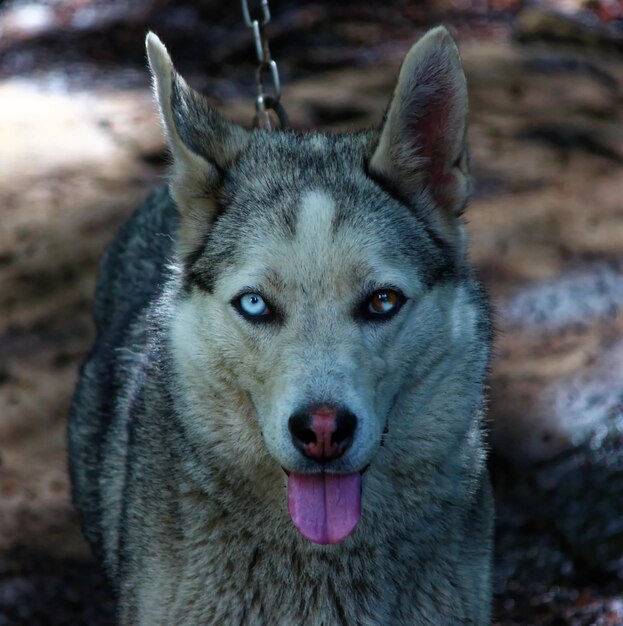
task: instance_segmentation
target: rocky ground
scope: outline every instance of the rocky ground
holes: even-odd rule
[[[272,35],[285,84],[284,101],[295,127],[341,129],[377,124],[387,102],[402,54],[427,25],[445,16],[458,36],[470,87],[472,159],[477,191],[469,213],[472,258],[494,301],[498,332],[491,381],[491,466],[498,502],[495,608],[497,626],[541,624],[582,626],[623,624],[623,273],[623,57],[617,47],[615,21],[582,31],[585,22],[553,22],[507,11],[484,13],[435,13],[434,7],[402,2],[385,3],[373,11],[347,2],[339,6],[274,2],[277,17]],[[171,9],[172,3],[78,3],[33,4],[0,2],[0,259],[0,624],[112,624],[112,602],[82,540],[69,501],[64,442],[67,409],[78,364],[93,337],[90,309],[98,258],[120,224],[163,175],[164,153],[141,51],[144,30],[154,28],[164,37],[181,71],[231,118],[247,124],[252,115],[252,51],[248,31],[236,25],[237,13],[226,12],[216,21],[210,1]]]

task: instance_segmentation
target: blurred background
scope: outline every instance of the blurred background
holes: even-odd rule
[[[472,165],[476,181],[474,198],[468,216],[472,258],[494,301],[498,331],[490,384],[491,468],[498,506],[495,570],[495,625],[623,625],[623,2],[600,0],[453,0],[361,2],[270,0],[273,19],[267,30],[283,83],[283,102],[295,127],[337,130],[377,125],[389,99],[403,54],[428,27],[444,22],[457,37],[470,87]],[[166,157],[149,87],[143,43],[147,29],[155,30],[167,45],[180,71],[231,119],[249,125],[253,115],[255,52],[237,1],[91,0],[0,1],[0,625],[112,625],[112,600],[81,536],[70,505],[65,453],[66,416],[78,365],[94,337],[90,312],[98,259],[118,228],[150,190],[164,179]]]

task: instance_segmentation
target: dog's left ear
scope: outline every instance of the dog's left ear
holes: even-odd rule
[[[440,233],[450,238],[457,237],[458,222],[455,218],[462,213],[468,202],[471,188],[466,147],[466,133],[468,106],[466,82],[458,50],[449,32],[442,26],[430,31],[411,48],[402,65],[398,81],[382,130],[379,143],[369,163],[370,173],[385,181],[415,208],[421,207],[430,215],[430,204],[437,209],[431,216]]]

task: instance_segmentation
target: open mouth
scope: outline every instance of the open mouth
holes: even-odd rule
[[[341,543],[355,530],[361,515],[361,507],[362,475],[368,466],[364,470],[345,474],[338,474],[323,472],[308,474],[285,471],[288,475],[288,508],[294,525],[303,536],[312,542],[323,545]]]

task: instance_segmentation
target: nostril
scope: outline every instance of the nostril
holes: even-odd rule
[[[316,435],[311,426],[311,417],[306,413],[300,412],[293,415],[289,418],[288,426],[294,441],[297,446],[303,446],[317,441]]]
[[[350,445],[356,428],[357,422],[356,416],[352,412],[342,409],[338,411],[336,419],[336,427],[331,437],[331,442],[343,447]]]

